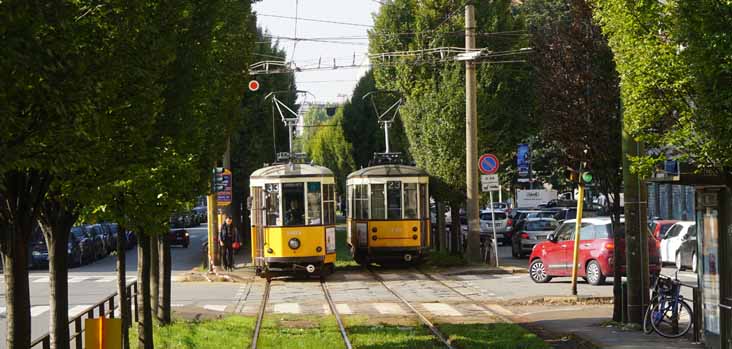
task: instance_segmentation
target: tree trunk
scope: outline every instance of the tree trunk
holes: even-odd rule
[[[138,297],[138,310],[140,313],[138,320],[138,348],[143,349],[154,349],[153,334],[153,328],[150,295],[150,238],[141,233],[138,238],[138,264],[137,268],[138,272],[138,291],[140,294]]]
[[[437,221],[438,235],[438,244],[440,252],[447,252],[447,233],[445,227],[445,206],[443,202],[439,201],[436,204],[437,208],[436,217]]]
[[[159,250],[160,264],[160,275],[159,277],[161,282],[160,301],[157,314],[158,320],[162,325],[166,325],[170,324],[171,320],[171,259],[170,243],[167,237],[162,237],[159,244],[160,252]]]
[[[42,205],[38,221],[45,238],[48,252],[49,270],[49,300],[51,319],[49,330],[52,348],[69,348],[70,344],[68,307],[69,309],[68,294],[68,245],[70,230],[78,216],[75,212],[76,204],[69,202],[61,202],[48,197]]]
[[[38,210],[48,189],[48,185],[51,178],[47,173],[32,170],[30,171],[10,171],[0,178],[3,182],[0,186],[4,189],[0,194],[0,249],[2,256],[6,293],[6,347],[27,349],[30,345],[31,327],[30,302],[28,272],[29,242],[37,218]]]
[[[5,294],[7,311],[6,312],[6,322],[7,326],[6,337],[7,348],[29,348],[30,344],[31,321],[30,310],[30,302],[28,272],[28,238],[13,238],[7,241],[7,248],[3,248],[3,271],[6,287]]]
[[[159,278],[160,273],[159,268],[160,263],[159,258],[159,236],[152,235],[148,237],[150,245],[149,247],[150,255],[150,291],[151,307],[153,316],[157,315],[159,304],[160,279]]]
[[[116,264],[117,278],[117,290],[120,301],[120,318],[122,322],[122,329],[123,349],[130,349],[129,337],[129,329],[131,321],[131,314],[127,299],[130,295],[127,294],[126,276],[126,246],[127,242],[126,235],[126,228],[120,224],[117,236],[117,260]]]
[[[460,208],[459,202],[451,202],[451,230],[450,228],[451,236],[451,247],[450,249],[452,254],[461,254],[462,238],[462,234],[460,216],[459,212]]]

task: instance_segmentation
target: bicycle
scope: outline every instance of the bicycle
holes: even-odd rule
[[[685,299],[680,293],[681,283],[678,279],[678,272],[673,278],[659,274],[654,283],[653,298],[644,316],[643,329],[646,335],[654,331],[663,337],[668,338],[677,338],[685,335],[690,329],[692,325],[693,313],[690,306]]]

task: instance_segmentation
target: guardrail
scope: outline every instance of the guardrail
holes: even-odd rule
[[[115,312],[123,302],[119,298],[118,293],[115,292],[103,300],[81,312],[69,321],[70,343],[74,343],[74,348],[79,349],[83,349],[83,335],[85,330],[83,324],[83,319],[92,319],[96,317],[105,316],[111,318],[115,318]],[[137,285],[134,281],[126,286],[127,294],[127,298],[124,302],[124,306],[127,307],[129,313],[132,321],[138,321],[137,308],[137,300],[138,294],[137,289]],[[51,349],[50,333],[45,334],[31,342],[30,348],[34,348],[39,347],[43,349]]]

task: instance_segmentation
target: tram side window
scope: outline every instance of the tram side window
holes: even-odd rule
[[[347,191],[347,217],[350,218],[354,218],[354,212],[353,214],[354,208],[354,186],[348,186]]]
[[[356,219],[368,219],[368,185],[355,185],[354,196],[354,215]]]
[[[428,198],[427,193],[427,188],[426,184],[421,184],[419,185],[419,189],[420,211],[420,219],[428,219],[430,218],[429,213],[430,213],[429,209],[430,207]]]
[[[323,203],[324,207],[323,211],[324,215],[323,220],[325,225],[335,224],[335,184],[324,184],[323,187]]]
[[[318,225],[322,224],[322,218],[321,195],[321,182],[308,182],[307,185],[308,215],[307,214],[308,225]]]
[[[401,181],[389,181],[387,184],[387,193],[388,215],[388,219],[402,219],[401,210]]]
[[[304,183],[283,183],[282,188],[284,214],[284,226],[291,226],[304,225]]]
[[[417,202],[418,195],[417,188],[418,188],[416,183],[404,183],[404,219],[418,219],[418,200]]]
[[[371,219],[386,219],[386,210],[384,190],[384,184],[371,184]]]
[[[279,225],[278,221],[279,217],[279,184],[265,184],[266,198],[266,224],[269,226],[275,226]]]

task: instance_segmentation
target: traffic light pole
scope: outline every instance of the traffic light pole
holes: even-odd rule
[[[579,183],[576,213],[576,221],[574,238],[573,253],[573,257],[572,272],[571,281],[572,295],[577,295],[577,279],[580,235],[582,220],[583,213],[584,189],[584,184],[580,174],[579,179]]]

